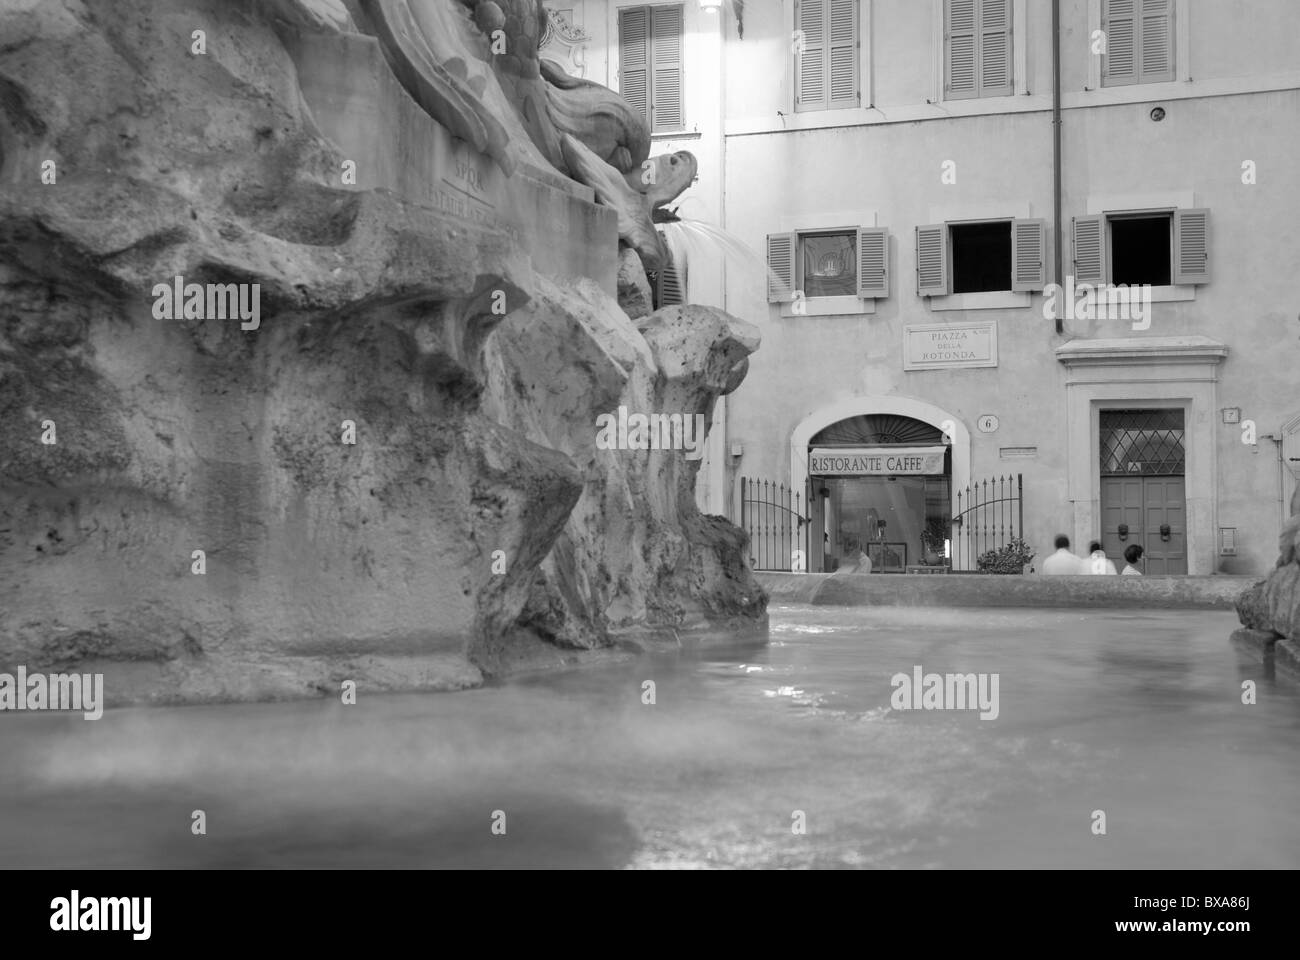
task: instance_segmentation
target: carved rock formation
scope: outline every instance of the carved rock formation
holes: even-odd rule
[[[1269,575],[1246,590],[1237,599],[1235,605],[1240,621],[1246,630],[1238,632],[1260,643],[1274,655],[1277,661],[1300,674],[1300,516],[1294,513],[1284,525],[1279,536],[1279,558],[1275,568]],[[1294,512],[1300,506],[1300,490],[1291,505]]]
[[[623,173],[638,173],[649,154],[650,144],[649,132],[641,116],[632,112],[622,97],[611,97],[609,89],[592,81],[568,75],[558,64],[542,59],[541,71],[548,84],[547,92],[552,120],[559,131],[576,137],[601,159]]]
[[[649,151],[650,135],[645,121],[621,96],[596,83],[567,76],[558,65],[541,60],[538,48],[547,22],[542,0],[362,0],[365,30],[379,39],[391,67],[408,92],[435,120],[495,159],[507,173],[513,173],[524,138],[511,133],[515,125],[547,164],[595,189],[599,199],[619,212],[619,239],[640,253],[645,270],[657,269],[666,253],[652,225],[653,211],[677,197],[694,179],[697,162],[687,151],[656,159],[643,169]]]
[[[639,257],[631,248],[620,248],[617,279],[618,306],[634,321],[649,315],[653,310],[653,298],[647,276]]]
[[[613,279],[560,286],[537,271],[538,256],[485,200],[441,208],[373,177],[384,159],[405,154],[396,141],[377,143],[355,186],[339,179],[348,158],[320,130],[344,129],[319,91],[309,107],[300,78],[354,95],[386,89],[360,68],[381,55],[349,26],[366,27],[368,5],[347,4],[348,21],[331,0],[249,7],[210,0],[49,1],[0,10],[0,446],[0,667],[102,669],[110,701],[291,696],[338,689],[342,679],[373,689],[460,687],[558,649],[711,624],[762,624],[763,594],[744,565],[739,530],[695,513],[688,485],[696,467],[676,452],[596,451],[593,415],[621,402],[706,416],[755,342],[752,332],[716,311],[655,315],[644,338],[613,301]],[[167,318],[154,291],[179,277],[187,284],[258,284],[261,312],[256,330],[202,308]],[[582,202],[520,172],[510,182],[544,209]],[[517,119],[488,108],[520,165],[529,157]],[[412,109],[410,143],[441,142],[434,124]],[[601,237],[610,217],[588,203],[587,229]],[[206,31],[207,53],[191,53],[192,30]],[[581,261],[582,236],[559,250]],[[465,177],[476,176],[477,153],[464,155]],[[473,94],[474,74],[450,74]],[[355,425],[356,444],[343,442],[345,421]],[[49,420],[58,439],[41,443]]]

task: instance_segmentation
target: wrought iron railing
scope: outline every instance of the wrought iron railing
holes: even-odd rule
[[[751,565],[754,570],[804,572],[808,569],[808,539],[810,525],[804,498],[781,483],[741,477],[741,526],[748,535]]]
[[[952,520],[951,550],[953,570],[976,570],[978,558],[987,551],[999,549],[1015,538],[1023,538],[1023,475],[1016,474],[973,482],[957,493],[957,510]]]

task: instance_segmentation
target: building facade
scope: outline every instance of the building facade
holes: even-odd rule
[[[761,326],[764,341],[741,388],[719,406],[699,488],[704,508],[735,518],[772,496],[746,497],[742,477],[779,484],[800,519],[761,566],[827,571],[868,554],[875,570],[974,567],[978,553],[1020,534],[1042,559],[1059,532],[1081,547],[1097,538],[1113,559],[1138,542],[1148,573],[1262,573],[1273,564],[1277,532],[1300,475],[1300,393],[1292,383],[1300,356],[1300,304],[1287,285],[1300,258],[1300,188],[1290,169],[1300,150],[1300,8],[1283,0],[1230,4],[1201,0],[729,0],[718,10],[693,0],[663,5],[571,0],[557,5],[585,30],[588,77],[645,91],[657,153],[689,148],[700,160],[699,181],[682,197],[681,216],[718,225],[755,250],[768,267],[692,248],[684,272],[687,300],[718,305]]]

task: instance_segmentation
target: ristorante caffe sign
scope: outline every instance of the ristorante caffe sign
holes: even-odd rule
[[[819,476],[876,476],[931,475],[944,473],[945,446],[908,447],[813,448],[810,453],[809,474]]]

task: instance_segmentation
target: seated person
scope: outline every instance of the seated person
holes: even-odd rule
[[[1089,544],[1090,555],[1086,565],[1086,572],[1095,575],[1118,575],[1114,563],[1107,558],[1099,542],[1094,540]]]
[[[1042,562],[1042,575],[1076,575],[1086,573],[1086,563],[1069,550],[1070,543],[1068,537],[1064,535],[1058,535],[1055,539],[1056,551]]]
[[[1143,546],[1132,544],[1125,549],[1124,554],[1126,565],[1121,573],[1124,575],[1142,575],[1141,571],[1137,569],[1135,565],[1140,559],[1144,552]]]

